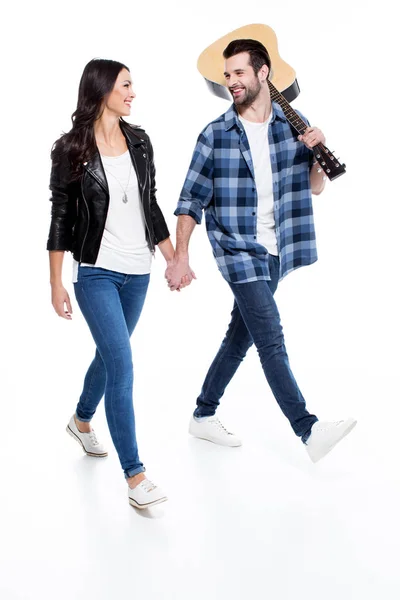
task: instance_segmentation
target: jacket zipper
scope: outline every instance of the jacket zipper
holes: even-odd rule
[[[81,262],[82,260],[84,246],[84,244],[86,240],[90,225],[90,215],[87,201],[86,200],[83,189],[83,179],[82,177],[81,186],[82,196],[84,200],[86,207],[88,215],[88,224],[85,236],[82,244],[81,253]],[[94,172],[90,169],[86,167],[86,171],[90,176],[94,178],[105,192],[106,192],[108,201],[109,203],[109,193],[108,191],[105,187],[102,182]],[[108,203],[107,205],[107,213],[108,211]]]
[[[90,222],[90,215],[88,205],[84,194],[83,185],[83,179],[82,177],[81,184],[81,190],[83,199],[86,207],[88,218],[88,222],[86,232],[82,244],[80,256],[80,262],[82,262],[83,252],[85,242],[88,234]]]
[[[140,190],[142,209],[143,207],[143,213],[145,225],[149,236],[150,245],[150,249],[153,255],[155,255],[155,247],[153,243],[152,237],[150,232],[146,218],[146,213],[144,205],[142,189],[143,189],[142,185],[139,178],[138,170],[136,160],[133,153],[132,152],[131,157],[133,160],[134,166],[136,173]],[[147,161],[146,163],[146,178],[147,176]]]

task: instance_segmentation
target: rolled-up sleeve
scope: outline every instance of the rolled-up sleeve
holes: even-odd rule
[[[209,126],[199,135],[186,178],[180,196],[175,212],[175,216],[184,215],[188,215],[195,219],[197,224],[201,224],[203,210],[208,206],[213,197],[213,147],[212,130]]]

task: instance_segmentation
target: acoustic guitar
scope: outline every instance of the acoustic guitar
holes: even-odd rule
[[[269,26],[261,24],[252,24],[237,29],[220,38],[204,50],[199,57],[197,65],[199,71],[204,78],[210,91],[215,95],[224,99],[233,100],[228,90],[224,76],[224,64],[223,51],[231,41],[238,39],[251,39],[261,42],[267,49],[271,59],[271,69],[268,81],[271,99],[280,105],[289,123],[298,134],[303,134],[308,126],[289,104],[299,95],[300,90],[294,69],[279,56],[276,33]],[[330,180],[335,179],[346,172],[346,164],[341,164],[331,151],[323,144],[319,144],[313,148],[314,156]]]

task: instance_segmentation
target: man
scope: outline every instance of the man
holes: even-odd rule
[[[189,429],[191,435],[227,446],[238,446],[242,443],[235,435],[227,431],[215,415],[221,397],[251,345],[256,345],[263,369],[274,396],[297,436],[301,438],[313,463],[325,456],[357,424],[354,419],[337,422],[319,422],[315,415],[310,414],[289,365],[278,310],[273,297],[280,279],[296,268],[314,263],[317,259],[311,194],[321,194],[325,185],[324,173],[313,160],[312,148],[319,143],[325,144],[324,134],[317,128],[308,127],[304,134],[297,138],[279,105],[271,101],[267,79],[272,65],[267,50],[261,43],[253,40],[234,40],[224,50],[226,82],[233,97],[233,104],[227,112],[207,126],[200,134],[175,213],[178,217],[175,260],[165,273],[170,289],[175,290],[189,285],[194,275],[189,266],[188,246],[191,233],[205,211],[208,236],[220,271],[230,286],[235,299],[230,325],[220,348],[206,376]]]

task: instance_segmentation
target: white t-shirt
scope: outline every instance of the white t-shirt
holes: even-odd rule
[[[140,198],[136,173],[128,150],[122,155],[115,157],[101,156],[107,179],[110,196],[109,206],[104,231],[98,256],[95,265],[91,265],[81,262],[81,266],[94,266],[126,274],[150,274],[152,255],[146,239],[146,229],[142,205]],[[77,282],[78,268],[78,263],[74,260],[73,271],[73,281]],[[126,190],[127,202],[123,202],[124,189]]]
[[[266,247],[269,253],[273,255],[278,255],[278,250],[275,229],[273,188],[272,168],[270,158],[270,151],[268,137],[268,130],[269,124],[272,118],[272,110],[269,118],[263,123],[257,123],[251,122],[239,116],[240,121],[243,123],[249,143],[254,170],[258,200],[257,217],[257,242]]]

